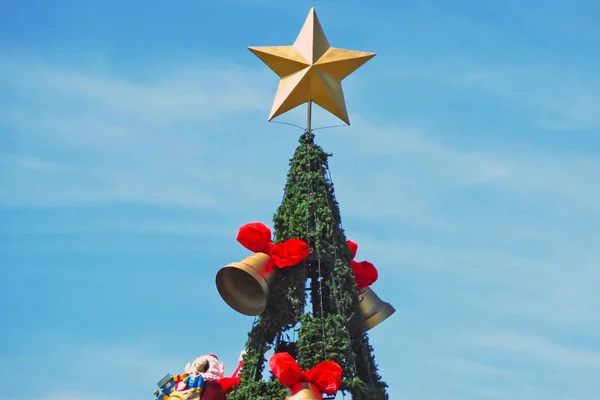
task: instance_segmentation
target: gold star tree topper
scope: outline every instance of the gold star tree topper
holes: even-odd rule
[[[334,48],[330,46],[314,9],[312,8],[296,40],[292,46],[268,46],[250,47],[248,48],[280,77],[279,85],[269,118],[269,121],[282,114],[289,111],[302,104],[314,102],[346,123],[350,124],[342,88],[341,81],[369,60],[374,57],[375,53],[363,52]]]

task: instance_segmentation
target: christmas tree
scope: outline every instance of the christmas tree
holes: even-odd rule
[[[217,280],[221,295],[235,309],[249,315],[258,315],[248,337],[240,384],[227,398],[239,400],[258,399],[280,400],[286,396],[287,389],[277,379],[263,380],[266,349],[272,347],[276,353],[288,352],[303,370],[308,370],[325,361],[333,361],[343,368],[343,380],[340,389],[351,394],[353,399],[370,400],[387,400],[386,385],[379,375],[366,330],[393,314],[393,308],[375,297],[376,305],[383,307],[374,323],[364,311],[365,289],[376,277],[364,285],[357,285],[357,271],[352,265],[356,248],[350,248],[342,226],[340,213],[328,167],[328,154],[314,142],[315,136],[311,129],[311,107],[314,102],[349,124],[340,81],[371,58],[375,54],[330,48],[315,13],[312,8],[294,46],[264,47],[250,47],[252,51],[282,78],[269,120],[302,104],[308,103],[308,125],[291,160],[283,200],[274,217],[272,244],[268,228],[260,224],[250,224],[254,235],[267,241],[255,249],[258,255],[277,259],[278,245],[292,242],[307,244],[306,254],[282,267],[256,275],[255,270],[240,273],[247,277],[240,280],[236,272],[248,267],[237,263],[220,271]],[[229,295],[232,290],[238,290],[237,297]]]

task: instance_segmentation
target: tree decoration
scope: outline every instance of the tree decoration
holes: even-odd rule
[[[243,314],[253,316],[259,315],[266,308],[271,286],[275,278],[276,266],[280,268],[287,268],[296,265],[307,257],[310,253],[310,247],[305,241],[293,238],[277,244],[272,244],[271,231],[267,226],[258,222],[243,225],[239,230],[237,237],[238,242],[255,253],[241,261],[231,263],[219,271],[216,278],[217,287],[221,296],[226,303],[235,310]]]
[[[282,352],[274,354],[270,359],[269,364],[271,371],[281,384],[289,389],[288,397],[296,395],[301,390],[305,390],[307,386],[310,391],[319,391],[314,394],[321,398],[320,392],[331,395],[336,393],[339,389],[342,381],[342,368],[336,363],[332,361],[325,361],[318,364],[313,368],[304,372],[289,353]],[[301,385],[304,383],[308,385]]]
[[[289,239],[281,243],[274,245],[271,236],[271,231],[265,224],[258,222],[254,222],[242,226],[238,231],[237,240],[243,246],[249,250],[258,253],[264,253],[270,256],[272,260],[269,265],[276,265],[280,268],[290,267],[296,265],[310,254],[310,247],[305,241],[298,239]]]
[[[248,48],[281,78],[269,118],[270,120],[300,105],[308,102],[309,106],[314,102],[346,123],[350,124],[341,83],[341,81],[376,55],[375,53],[363,52],[334,48],[330,46],[314,9],[312,8],[297,38],[292,46],[254,46]],[[310,131],[310,123],[306,130]]]
[[[243,364],[243,356],[246,351],[242,351],[239,358],[237,367],[232,375],[228,377],[224,376],[224,366],[214,354],[205,355],[197,358],[192,362],[187,364],[184,369],[184,373],[174,376],[168,374],[158,382],[159,389],[154,392],[155,400],[227,400],[227,394],[231,392],[235,386],[239,384],[241,378],[240,374]]]
[[[358,262],[354,260],[358,249],[358,244],[352,241],[348,240],[347,243],[349,248],[352,255],[351,263],[351,267],[354,273],[355,279],[356,284],[360,290],[364,289],[372,285],[378,278],[378,272],[374,265],[367,261]]]
[[[359,290],[359,302],[360,310],[363,322],[363,328],[367,331],[378,325],[393,314],[396,310],[389,303],[382,301],[370,287],[378,278],[378,272],[374,265],[368,261],[356,262],[354,259],[358,249],[358,244],[348,239],[347,243],[352,256],[351,265],[355,278],[356,284]]]

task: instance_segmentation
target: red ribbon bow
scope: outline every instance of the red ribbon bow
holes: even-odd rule
[[[265,253],[270,256],[278,267],[282,268],[296,265],[310,254],[310,247],[305,241],[298,239],[290,239],[278,244],[274,245],[271,238],[271,230],[265,225],[259,222],[254,222],[242,226],[239,230],[237,237],[237,241],[250,251]]]
[[[302,371],[300,367],[289,353],[283,352],[273,354],[269,361],[269,365],[272,372],[283,386],[290,388],[298,384],[303,382],[312,384],[322,393],[333,395],[338,391],[342,380],[342,368],[336,363],[332,361],[327,361],[317,364],[313,369],[306,371]]]
[[[354,273],[355,277],[355,282],[359,289],[363,289],[373,284],[378,278],[378,272],[375,266],[371,263],[367,261],[358,262],[354,260],[358,249],[358,244],[352,241],[348,240],[347,244],[352,255],[351,263],[351,267]]]

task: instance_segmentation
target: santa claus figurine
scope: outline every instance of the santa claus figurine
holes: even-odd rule
[[[229,377],[224,377],[224,367],[215,354],[206,355],[199,357],[191,363],[187,364],[184,371],[187,376],[184,380],[178,382],[174,393],[188,393],[201,391],[199,398],[202,400],[226,400],[227,396],[239,382],[240,378],[240,372],[243,365],[243,357],[246,351],[242,351],[239,358],[237,367],[233,374]],[[171,397],[179,397],[176,395],[171,395]]]

